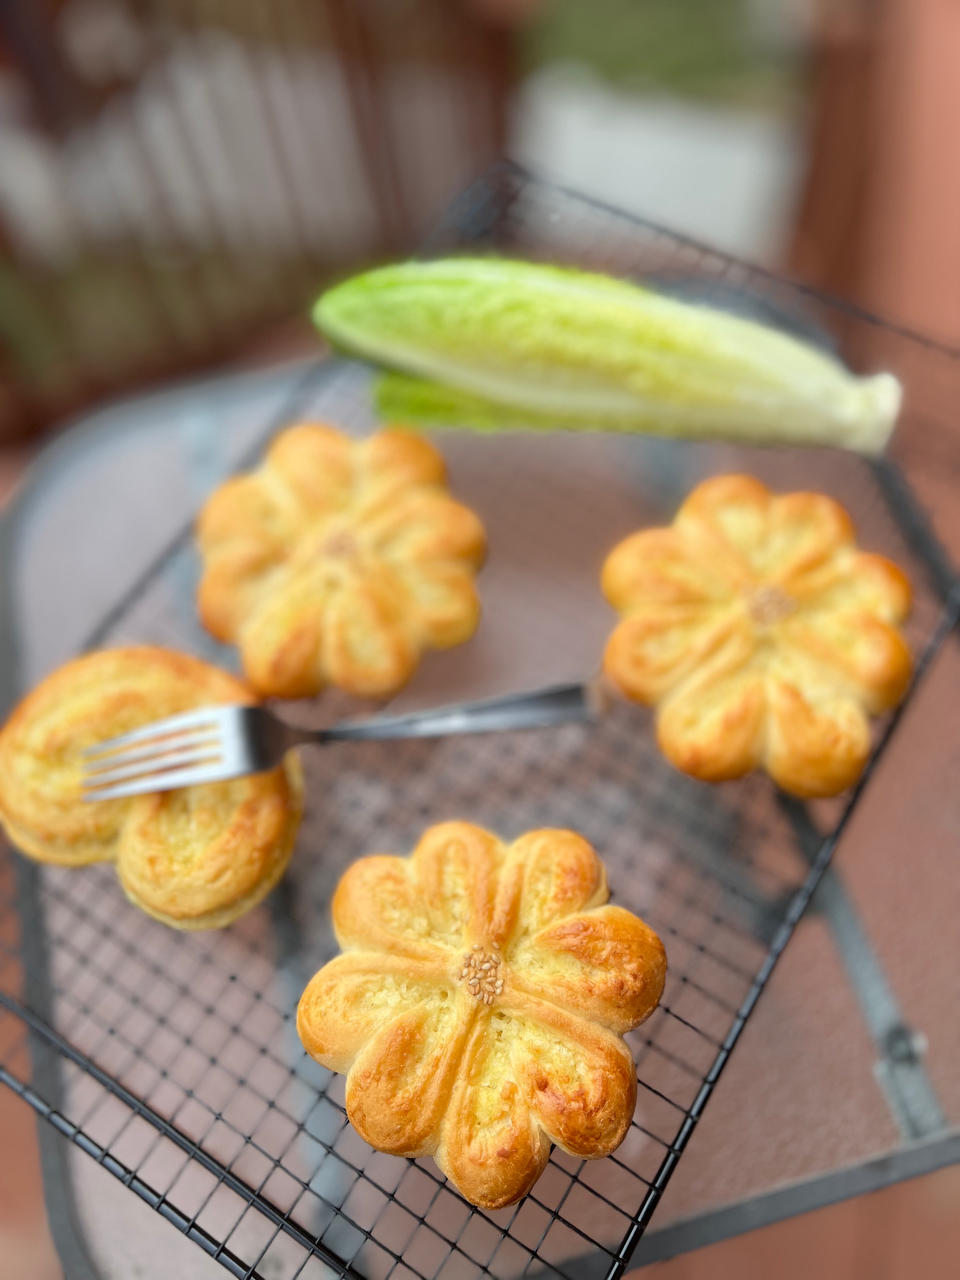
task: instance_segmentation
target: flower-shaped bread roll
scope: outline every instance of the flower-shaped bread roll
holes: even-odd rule
[[[329,1069],[345,1073],[348,1117],[364,1139],[383,1151],[406,1156],[431,1155],[464,1196],[476,1205],[492,1209],[514,1202],[528,1191],[547,1163],[551,1141],[578,1157],[598,1157],[613,1151],[627,1133],[636,1100],[635,1065],[621,1036],[652,1013],[662,992],[666,963],[660,939],[638,917],[609,904],[604,867],[589,844],[570,830],[534,830],[510,844],[469,823],[454,821],[428,828],[410,858],[374,856],[358,860],[343,876],[333,899],[333,922],[343,953],[315,974],[299,1002],[298,1029],[307,1051]]]
[[[411,676],[424,650],[459,645],[473,635],[480,615],[473,577],[485,554],[485,531],[476,516],[447,493],[443,460],[430,444],[413,434],[388,430],[358,441],[323,423],[290,426],[276,438],[259,470],[229,480],[211,495],[199,518],[198,541],[204,564],[198,606],[205,626],[217,639],[239,645],[246,677],[262,696],[309,697],[330,683],[359,696],[384,696],[397,690]]]
[[[734,475],[706,480],[688,496],[670,527],[645,530],[626,539],[611,552],[603,568],[602,590],[623,618],[607,642],[604,671],[628,698],[658,706],[657,733],[662,750],[677,768],[708,781],[730,780],[761,766],[786,790],[806,797],[832,795],[853,784],[863,769],[871,744],[868,716],[886,711],[902,698],[911,676],[911,655],[896,625],[909,612],[910,587],[903,573],[889,560],[857,549],[851,522],[843,508],[825,495],[799,492],[777,497],[753,477]]]
[[[0,821],[12,841],[26,854],[42,861],[77,866],[98,861],[113,861],[124,892],[137,906],[168,925],[190,930],[225,926],[258,903],[280,878],[290,857],[302,813],[300,766],[292,754],[279,769],[229,781],[94,803],[85,802],[81,792],[83,749],[168,716],[201,706],[253,702],[249,689],[234,677],[187,655],[157,648],[137,647],[94,652],[77,658],[50,674],[21,702],[0,734]]]

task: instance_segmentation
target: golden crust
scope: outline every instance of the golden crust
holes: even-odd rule
[[[393,694],[410,678],[424,649],[454,647],[473,636],[480,614],[473,578],[485,554],[485,532],[474,513],[452,499],[446,489],[443,459],[427,441],[403,431],[383,431],[359,442],[324,424],[303,422],[279,434],[258,471],[229,480],[211,496],[198,519],[197,538],[204,565],[197,604],[205,626],[218,640],[239,645],[246,676],[259,694],[282,697],[308,697],[331,683],[361,697]]]
[[[18,705],[0,734],[0,822],[19,849],[38,860],[74,866],[97,861],[113,861],[126,896],[144,911],[167,924],[184,929],[218,928],[231,922],[260,901],[281,877],[292,851],[302,808],[302,786],[298,763],[291,757],[282,769],[226,782],[94,804],[85,803],[80,795],[81,753],[86,746],[195,706],[254,701],[248,687],[230,675],[189,656],[157,648],[139,647],[95,652],[73,660],[49,675]]]
[[[662,993],[667,961],[658,935],[631,913],[609,904],[604,867],[588,842],[569,830],[535,830],[509,845],[470,823],[452,821],[427,829],[410,858],[377,855],[357,861],[343,874],[332,903],[333,924],[343,952],[314,975],[300,999],[296,1024],[305,1049],[324,1066],[347,1075],[346,1102],[350,1121],[365,1140],[381,1150],[404,1156],[431,1155],[468,1201],[490,1210],[515,1202],[530,1189],[546,1164],[551,1142],[582,1158],[608,1155],[625,1137],[635,1106],[636,1082],[632,1058],[621,1036],[651,1015]]]
[[[730,780],[761,766],[787,791],[810,797],[837,794],[858,779],[870,750],[869,716],[888,710],[902,698],[911,677],[912,657],[897,627],[909,611],[911,592],[906,576],[889,560],[857,550],[851,519],[840,505],[824,495],[800,492],[777,497],[751,476],[732,475],[706,480],[687,497],[671,526],[638,532],[614,547],[603,566],[601,584],[606,597],[623,616],[607,643],[603,667],[608,677],[629,699],[658,706],[657,737],[664,754],[681,770],[708,781]]]

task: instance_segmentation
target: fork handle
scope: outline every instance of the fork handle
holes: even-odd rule
[[[600,708],[601,697],[591,684],[578,683],[554,686],[537,691],[463,703],[448,707],[335,725],[310,735],[309,741],[376,740],[438,737],[450,735],[545,727],[556,724],[583,722],[593,719]]]

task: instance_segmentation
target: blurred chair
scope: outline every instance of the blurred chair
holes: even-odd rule
[[[224,359],[304,308],[325,278],[366,259],[410,249],[443,202],[504,149],[512,57],[510,25],[494,7],[457,0],[8,0],[0,6],[0,441],[42,429],[53,418],[107,392]]]

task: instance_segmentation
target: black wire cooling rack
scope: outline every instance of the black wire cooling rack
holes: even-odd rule
[[[61,1132],[235,1275],[250,1280],[361,1276],[366,1280],[620,1276],[682,1155],[741,1031],[808,902],[870,774],[845,800],[806,807],[779,795],[763,776],[713,789],[675,773],[659,758],[645,711],[621,706],[593,726],[433,742],[345,744],[306,756],[309,808],[289,875],[266,904],[221,934],[182,935],[148,919],[124,901],[111,868],[42,868],[5,851],[0,859],[0,1077]],[[425,825],[453,816],[476,820],[508,836],[541,824],[584,831],[606,859],[616,900],[643,915],[666,941],[670,966],[664,1002],[631,1040],[640,1086],[635,1120],[623,1146],[609,1159],[584,1163],[555,1150],[545,1174],[522,1204],[493,1214],[470,1209],[429,1162],[400,1160],[370,1150],[346,1123],[342,1083],[302,1053],[292,1016],[304,982],[335,950],[327,915],[332,886],[350,860],[374,850],[408,851]],[[474,644],[427,660],[411,692],[422,703],[588,676],[613,618],[598,595],[597,571],[605,550],[630,529],[669,518],[678,499],[699,478],[726,468],[750,469],[780,488],[824,488],[852,511],[863,543],[907,567],[917,594],[908,634],[921,671],[957,618],[953,575],[895,466],[822,451],[761,451],[602,436],[478,437],[448,433],[440,437],[459,494],[484,514],[492,553],[482,581],[486,620]],[[458,200],[429,247],[476,245],[579,261],[646,276],[826,337],[839,331],[905,377],[910,415],[934,413],[934,390],[957,376],[950,355],[648,225],[528,177],[505,164]],[[145,572],[89,638],[91,646],[136,640],[169,644],[229,662],[199,631],[191,603],[197,567],[186,531]],[[303,381],[282,417],[320,416],[361,431],[371,424],[368,374],[354,365],[329,363]],[[877,755],[897,726],[896,714],[880,730]]]

